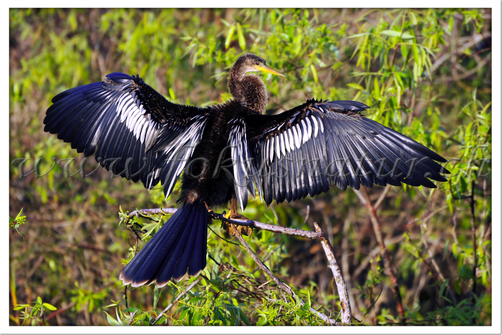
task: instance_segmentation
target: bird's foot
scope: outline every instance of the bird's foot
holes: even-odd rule
[[[252,228],[248,226],[236,225],[228,222],[222,221],[222,223],[221,227],[225,229],[230,235],[234,236],[237,234],[236,230],[242,235],[251,236],[252,232]],[[251,221],[246,217],[231,209],[229,214],[225,216],[228,219],[236,220]]]
[[[213,213],[213,211],[205,201],[204,204],[208,212],[209,213]]]

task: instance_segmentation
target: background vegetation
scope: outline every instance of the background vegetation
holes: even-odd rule
[[[271,113],[291,108],[310,98],[360,101],[372,106],[366,115],[417,140],[449,159],[450,180],[434,189],[403,187],[367,189],[373,204],[386,190],[377,214],[396,280],[393,284],[384,267],[381,249],[375,237],[368,210],[352,190],[343,192],[333,187],[329,193],[289,204],[266,206],[256,199],[251,201],[244,215],[263,222],[312,230],[312,222],[319,222],[330,239],[348,285],[355,325],[491,325],[491,10],[422,9],[355,10],[199,9],[178,10],[76,9],[10,9],[10,17],[10,259],[10,325],[69,325],[148,324],[194,280],[173,283],[159,290],[152,286],[125,290],[117,277],[138,242],[131,228],[156,229],[168,217],[156,217],[160,222],[142,219],[119,225],[121,208],[124,213],[138,208],[173,207],[176,194],[165,202],[159,189],[148,192],[141,185],[111,177],[91,160],[78,172],[82,157],[54,136],[44,133],[42,121],[52,96],[68,88],[101,80],[107,73],[119,71],[142,76],[144,80],[172,101],[203,106],[228,100],[227,70],[242,52],[253,52],[266,59],[271,66],[285,73],[287,78],[264,76],[269,92]],[[256,230],[247,240],[263,261],[307,303],[304,307],[285,295],[260,271],[234,238],[226,237],[216,221],[209,236],[210,259],[202,281],[180,300],[157,324],[180,325],[324,325],[323,321],[308,311],[309,306],[336,319],[340,309],[336,288],[319,243]],[[393,287],[401,295],[403,312],[398,311],[399,298]]]

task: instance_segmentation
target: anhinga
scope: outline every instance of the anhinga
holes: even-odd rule
[[[208,209],[226,204],[231,200],[231,217],[240,217],[236,212],[236,202],[243,211],[247,203],[248,189],[254,196],[256,188],[265,203],[291,201],[328,191],[332,182],[342,190],[351,187],[406,184],[434,188],[435,184],[429,180],[446,181],[440,173],[450,173],[436,162],[445,162],[444,158],[406,136],[364,117],[359,113],[370,107],[362,103],[351,101],[322,101],[310,100],[300,106],[276,115],[264,115],[267,103],[266,87],[260,77],[248,72],[263,71],[278,75],[282,74],[268,67],[263,59],[255,55],[246,54],[237,59],[230,72],[229,88],[233,98],[225,103],[204,108],[173,104],[145,83],[141,78],[120,73],[110,73],[103,81],[70,89],[55,96],[44,120],[45,131],[55,134],[87,157],[94,154],[100,164],[113,173],[136,182],[140,180],[149,189],[161,182],[167,198],[183,171],[179,208],[119,275],[123,283],[138,286],[155,282],[161,288],[171,279],[180,280],[185,274],[196,275],[206,266]]]

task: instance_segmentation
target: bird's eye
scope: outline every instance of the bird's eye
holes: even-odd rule
[[[258,65],[260,64],[257,60],[255,64]]]

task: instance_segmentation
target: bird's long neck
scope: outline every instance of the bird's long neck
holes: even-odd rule
[[[259,76],[241,74],[236,72],[232,69],[229,82],[229,89],[234,99],[238,101],[241,105],[259,113],[264,113],[266,108],[268,98],[265,85]]]

